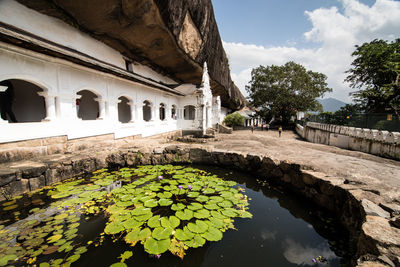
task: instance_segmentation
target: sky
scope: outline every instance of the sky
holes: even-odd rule
[[[251,79],[251,70],[261,65],[282,65],[289,61],[294,61],[313,71],[324,73],[327,77],[328,86],[333,89],[332,93],[325,94],[324,98],[333,97],[350,104],[351,100],[349,93],[353,90],[344,81],[346,76],[345,71],[349,69],[352,61],[351,53],[355,50],[355,46],[377,39],[381,39],[391,41],[400,37],[400,0],[245,0],[212,0],[215,16],[225,51],[229,59],[232,79],[246,97],[245,87]]]

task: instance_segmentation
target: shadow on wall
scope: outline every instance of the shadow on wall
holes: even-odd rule
[[[46,116],[45,98],[37,94],[44,90],[32,83],[22,80],[14,79],[2,81],[0,86],[5,86],[9,88],[5,91],[0,93],[1,116],[4,120],[8,120],[10,122],[16,122],[20,123],[25,122],[41,122]]]
[[[76,103],[78,118],[80,118],[83,120],[96,120],[99,116],[99,105],[97,101],[94,100],[99,96],[88,90],[81,90],[76,94],[81,95],[81,99],[77,99]]]
[[[131,108],[129,104],[129,100],[125,97],[122,96],[117,99],[121,102],[118,103],[118,118],[119,122],[123,123],[127,123],[131,121]]]

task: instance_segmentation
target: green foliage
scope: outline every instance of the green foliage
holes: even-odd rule
[[[381,112],[390,111],[396,113],[399,118],[400,104],[400,87],[399,83],[400,77],[400,39],[390,42],[376,39],[368,43],[365,43],[360,46],[356,46],[356,50],[351,54],[355,58],[351,65],[352,67],[347,71],[348,75],[345,80],[353,88],[359,90],[351,94],[355,101],[359,104],[368,112],[383,113]]]
[[[282,117],[283,122],[288,122],[291,116],[295,115],[296,111],[305,111],[309,110],[316,111],[321,110],[322,107],[316,99],[323,96],[325,93],[333,90],[327,87],[326,77],[324,74],[307,70],[301,65],[294,62],[289,62],[282,66],[271,65],[266,67],[260,66],[252,70],[252,78],[249,86],[246,86],[251,104],[260,110],[259,113],[265,118],[272,116],[278,118]]]
[[[236,126],[243,126],[244,124],[245,118],[241,115],[239,113],[235,112],[236,113],[229,114],[225,117],[224,122],[227,126],[231,127]]]
[[[68,265],[74,262],[78,264],[81,257],[88,249],[82,242],[82,236],[79,232],[80,221],[85,217],[88,221],[95,215],[105,216],[107,221],[104,231],[86,244],[97,246],[101,245],[106,235],[115,240],[123,240],[132,247],[139,243],[143,245],[147,253],[157,255],[168,251],[177,256],[183,258],[187,249],[203,246],[207,241],[217,241],[222,239],[222,234],[225,230],[234,228],[233,218],[249,218],[247,197],[234,188],[235,182],[220,179],[215,175],[189,167],[166,165],[140,166],[136,168],[123,168],[118,171],[109,172],[105,169],[94,172],[92,177],[57,184],[43,194],[57,201],[50,204],[50,208],[56,210],[55,214],[48,216],[44,208],[28,208],[29,212],[35,214],[35,219],[21,222],[15,231],[9,233],[4,225],[0,225],[0,244],[6,244],[10,240],[17,240],[18,246],[0,246],[0,266],[12,264],[47,266],[42,260],[49,260],[47,255],[54,254],[60,258],[51,260],[52,265]],[[15,199],[2,203],[1,208],[8,213],[11,206],[14,209],[26,204],[24,200],[19,201]],[[125,251],[120,257],[122,261],[111,266],[126,266],[124,261],[133,256],[131,251]],[[113,184],[120,185],[108,192]],[[121,186],[120,181],[125,182]]]

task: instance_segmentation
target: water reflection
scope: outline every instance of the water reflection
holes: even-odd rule
[[[269,231],[265,229],[264,228],[261,232],[261,238],[264,240],[274,240],[276,239],[277,231]]]
[[[325,243],[321,243],[316,247],[303,246],[302,244],[295,241],[289,238],[287,238],[282,242],[282,246],[284,250],[283,254],[286,259],[290,262],[299,265],[313,265],[312,259],[318,256],[322,256],[329,261],[329,260],[333,259],[337,257],[330,249]]]

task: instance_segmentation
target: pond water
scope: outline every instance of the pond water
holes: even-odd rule
[[[309,201],[261,181],[248,174],[214,167],[165,165],[161,166],[145,166],[141,168],[126,168],[114,171],[101,170],[88,177],[62,183],[38,192],[0,203],[0,266],[10,265],[21,266],[32,264],[39,266],[59,266],[63,264],[75,266],[255,266],[350,266],[355,246],[348,232],[328,213],[318,208]],[[169,251],[173,247],[174,255]]]

